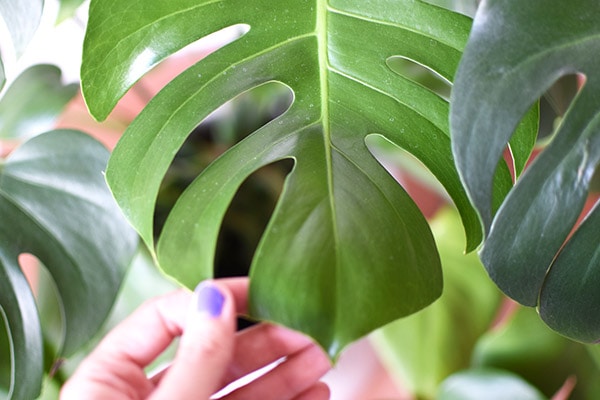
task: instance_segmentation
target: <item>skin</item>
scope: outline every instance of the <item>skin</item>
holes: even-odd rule
[[[97,347],[80,365],[77,370],[61,390],[61,399],[167,399],[206,399],[230,383],[285,356],[285,360],[261,377],[221,398],[231,400],[254,398],[268,400],[315,400],[328,399],[330,394],[327,386],[318,380],[332,367],[324,352],[307,337],[279,326],[263,323],[236,333],[236,315],[246,313],[248,282],[247,278],[229,278],[209,282],[225,297],[221,315],[213,317],[197,309],[197,293],[181,290],[148,301],[108,334]],[[177,354],[168,368],[148,378],[144,370],[176,337],[180,337]]]

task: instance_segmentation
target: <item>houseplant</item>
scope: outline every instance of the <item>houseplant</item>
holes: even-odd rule
[[[487,235],[484,256],[487,268],[494,273],[498,251],[488,250],[502,246],[507,234],[496,240],[491,218],[512,186],[512,177],[505,163],[496,171],[498,156],[517,122],[553,79],[536,87],[513,116],[511,125],[482,170],[473,160],[458,168],[484,224],[470,203],[453,162],[447,102],[404,76],[397,58],[410,59],[436,70],[445,79],[452,80],[471,26],[468,18],[417,1],[368,3],[348,1],[314,2],[253,2],[241,4],[227,1],[213,3],[176,1],[149,7],[145,1],[120,4],[99,0],[92,3],[82,72],[83,88],[92,114],[103,119],[126,89],[159,60],[210,32],[234,25],[245,34],[170,83],[135,120],[112,159],[107,178],[121,206],[163,270],[190,287],[211,274],[215,244],[221,218],[238,185],[256,168],[284,158],[292,158],[296,164],[252,264],[254,316],[274,320],[312,334],[335,358],[347,343],[386,323],[416,311],[436,299],[441,289],[441,270],[429,228],[412,202],[371,156],[366,144],[378,134],[409,151],[422,161],[442,183],[460,211],[467,236],[466,248],[473,251]],[[182,140],[205,116],[231,97],[272,80],[280,80],[294,93],[294,103],[284,114],[235,146],[204,172],[180,200],[155,247],[152,226],[153,203],[162,177]],[[517,174],[522,171],[535,141],[535,107],[510,145]],[[489,94],[483,85],[479,96],[456,90],[452,99],[454,131],[463,132],[461,124],[478,110],[477,104],[461,118],[471,104]],[[473,154],[484,154],[488,138],[482,135],[453,145],[458,160],[470,159],[460,152],[474,146]],[[488,9],[516,12],[515,1],[485,2],[475,25],[484,32]],[[473,49],[463,61],[458,80],[464,89],[475,76],[468,69],[482,46],[475,35]],[[582,0],[573,7],[573,15],[597,15],[597,6]],[[583,173],[586,178],[597,164],[597,150],[592,149]],[[596,252],[592,223],[587,222],[588,231],[586,249]],[[507,24],[517,39],[530,24]],[[530,9],[519,18],[548,18],[540,10]],[[511,103],[490,103],[490,116]],[[198,226],[199,205],[211,212]],[[597,133],[589,132],[590,143],[597,143]],[[508,287],[520,287],[524,281],[508,282]],[[539,284],[527,291],[538,294]],[[511,211],[501,211],[499,222]],[[511,82],[511,93],[519,93]],[[552,9],[562,10],[558,2]]]
[[[0,214],[2,218],[0,245],[0,309],[3,321],[0,337],[1,394],[6,389],[13,398],[34,398],[38,395],[44,375],[59,357],[71,355],[95,334],[110,310],[126,269],[137,246],[137,237],[124,220],[104,182],[103,174],[109,151],[89,136],[75,130],[51,130],[55,119],[77,90],[77,85],[62,85],[59,68],[48,65],[36,65],[26,70],[18,77],[8,76],[11,83],[0,100],[0,117],[2,144],[2,158],[0,162]],[[20,267],[24,262],[23,254],[33,254],[49,272],[61,300],[63,331],[58,343],[51,343],[38,315],[36,303],[38,292],[35,270],[26,277]],[[42,1],[1,3],[0,9],[12,38],[17,56],[22,53],[37,26],[42,8]],[[0,70],[0,88],[6,82],[3,66]]]

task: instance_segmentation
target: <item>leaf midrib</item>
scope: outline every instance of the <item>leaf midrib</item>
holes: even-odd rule
[[[329,117],[329,73],[331,66],[329,62],[328,26],[329,0],[317,0],[317,8],[315,30],[315,34],[317,37],[321,104],[321,118],[323,129],[324,150],[326,159],[328,196],[331,213],[333,241],[335,257],[335,266],[333,266],[333,282],[337,281],[336,277],[340,275],[340,258],[337,256],[339,252],[339,238],[336,208],[334,198],[333,168],[332,157],[332,146],[331,133]],[[334,328],[333,332],[339,332],[338,325],[342,323],[339,319],[339,315],[333,307],[334,312],[333,319]],[[341,295],[339,285],[334,284],[333,297],[334,303]],[[330,346],[332,346],[336,341],[332,334]]]

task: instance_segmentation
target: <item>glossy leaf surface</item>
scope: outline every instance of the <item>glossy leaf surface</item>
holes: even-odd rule
[[[569,319],[562,322],[553,321],[553,327],[575,339],[586,341],[600,339],[600,326],[597,314],[598,295],[597,287],[585,284],[586,276],[593,280],[600,268],[597,255],[600,242],[597,225],[592,222],[571,238],[570,243],[561,250],[583,207],[594,171],[600,162],[600,75],[596,69],[600,59],[600,27],[597,23],[600,13],[600,5],[597,1],[581,0],[565,3],[558,0],[541,2],[524,2],[516,0],[484,1],[476,16],[470,40],[458,72],[452,99],[451,123],[453,138],[453,149],[462,178],[489,232],[481,253],[482,259],[491,277],[505,293],[525,305],[536,306],[549,268],[553,281],[545,285],[541,313],[548,319],[569,314]],[[521,177],[492,222],[490,209],[492,177],[503,150],[521,118],[536,100],[560,77],[576,73],[585,74],[587,79],[564,118],[554,139]],[[557,272],[552,270],[558,253]]]
[[[61,299],[64,314],[65,334],[61,354],[69,355],[93,336],[107,315],[136,246],[137,238],[119,212],[105,184],[102,173],[108,158],[108,151],[99,143],[83,133],[72,131],[53,131],[36,137],[20,146],[3,162],[0,177],[0,213],[2,220],[0,227],[0,305],[7,324],[11,342],[13,399],[34,399],[39,392],[43,374],[43,361],[42,334],[33,295],[17,261],[20,253],[31,253],[42,261],[52,276]]]
[[[212,274],[215,246],[222,218],[238,187],[250,174],[265,165],[288,157],[296,161],[274,214],[258,248],[252,265],[251,306],[254,316],[274,320],[311,334],[335,356],[347,343],[388,322],[421,309],[441,293],[441,275],[438,258],[429,228],[413,202],[369,153],[364,138],[377,133],[411,152],[435,174],[455,201],[464,219],[471,249],[482,239],[479,222],[464,194],[451,157],[448,127],[448,102],[389,68],[387,61],[395,55],[417,61],[451,80],[470,26],[468,18],[419,1],[284,1],[153,1],[122,2],[95,0],[91,4],[82,71],[82,89],[91,112],[99,119],[104,118],[127,89],[159,60],[201,37],[235,24],[245,24],[249,30],[245,35],[202,60],[171,82],[147,107],[132,124],[114,151],[106,177],[121,207],[150,248],[154,248],[152,217],[156,193],[172,158],[192,129],[221,104],[245,91],[271,81],[279,81],[294,92],[294,102],[284,114],[241,141],[208,167],[179,199],[159,239],[156,258],[165,271],[189,287]]]
[[[78,90],[78,84],[63,85],[61,81],[61,70],[57,67],[52,65],[38,64],[24,71],[11,85],[6,91],[0,101],[0,138],[26,138],[45,131],[51,129],[56,120],[68,102],[74,97]]]
[[[394,322],[375,332],[372,337],[375,347],[391,373],[417,398],[435,398],[440,383],[453,373],[469,367],[474,346],[482,334],[487,331],[496,315],[500,300],[500,292],[488,277],[476,254],[463,255],[464,245],[461,223],[456,211],[448,209],[441,212],[432,220],[431,225],[441,258],[444,275],[444,291],[440,299],[424,310],[401,320]]]

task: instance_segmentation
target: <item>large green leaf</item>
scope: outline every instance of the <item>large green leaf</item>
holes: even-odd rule
[[[589,282],[597,282],[600,266],[597,216],[591,219],[563,250],[563,245],[582,210],[594,171],[600,162],[600,74],[596,71],[600,58],[600,27],[597,23],[600,13],[600,4],[594,0],[527,2],[516,0],[497,0],[482,3],[475,20],[469,43],[459,69],[453,94],[451,120],[454,154],[463,180],[489,231],[481,255],[489,274],[502,290],[522,304],[536,306],[549,269],[552,280],[544,287],[541,313],[561,332],[579,340],[589,341],[600,338],[600,325],[597,313],[598,299],[597,287]],[[502,152],[519,121],[534,101],[538,98],[562,75],[584,73],[588,79],[566,115],[554,139],[523,175],[505,201],[492,223],[490,214],[491,180]]]
[[[0,100],[0,138],[6,138],[29,137],[52,128],[56,120],[68,102],[74,97],[78,90],[78,84],[63,85],[61,81],[61,72],[59,68],[53,65],[39,64],[31,67],[23,72],[10,86]]]
[[[16,149],[0,167],[0,213],[2,220],[0,227],[0,305],[11,340],[13,399],[34,399],[39,392],[42,380],[44,359],[42,334],[33,294],[18,264],[18,256],[22,253],[33,253],[44,263],[54,280],[62,301],[65,328],[63,345],[60,354],[67,356],[87,341],[97,330],[109,311],[137,242],[136,237],[120,214],[105,184],[102,173],[108,158],[108,151],[99,143],[83,133],[72,131],[54,131],[36,137]]]
[[[478,220],[463,191],[452,160],[448,128],[448,102],[396,72],[386,63],[396,55],[424,64],[451,81],[470,27],[469,18],[416,0],[393,1],[325,0],[266,1],[219,0],[129,1],[92,0],[84,48],[82,86],[90,111],[102,120],[130,86],[161,59],[205,35],[239,23],[250,27],[245,35],[202,60],[171,82],[133,122],[113,153],[106,176],[122,209],[150,248],[154,250],[152,223],[156,193],[174,154],[194,127],[221,104],[248,90],[273,80],[283,83],[294,93],[294,102],[283,115],[242,140],[203,171],[177,202],[164,228],[155,255],[162,269],[189,287],[212,274],[215,246],[222,218],[238,187],[250,174],[265,165],[288,157],[295,162],[275,211],[255,255],[251,272],[251,308],[253,316],[276,321],[311,334],[334,356],[351,341],[384,324],[421,309],[440,295],[442,282],[438,256],[427,223],[409,197],[368,152],[364,138],[377,133],[411,152],[433,172],[456,202],[467,228],[469,248],[475,248],[482,236]]]
[[[434,398],[440,383],[453,373],[469,367],[473,348],[482,334],[487,331],[496,315],[500,300],[500,293],[487,276],[476,254],[463,255],[464,240],[461,234],[461,223],[455,210],[446,210],[439,213],[432,222],[432,228],[440,254],[444,275],[444,293],[434,304],[416,314],[388,325],[372,334],[373,343],[392,374],[417,398]]]

